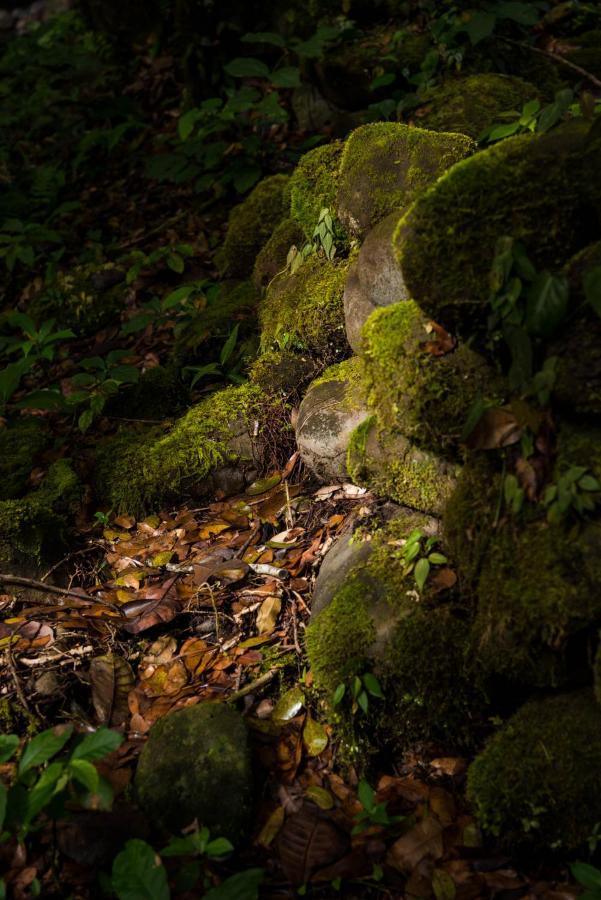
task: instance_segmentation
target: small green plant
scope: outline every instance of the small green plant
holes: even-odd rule
[[[557,523],[572,512],[580,516],[584,516],[592,512],[601,501],[601,484],[587,468],[582,466],[570,466],[558,479],[556,483],[548,486],[543,496],[543,502],[547,510],[547,520],[552,523]]]
[[[346,683],[340,683],[334,692],[332,702],[334,706],[340,706],[345,697],[349,698],[351,702],[351,711],[353,715],[360,709],[364,714],[368,714],[370,703],[370,697],[380,700],[385,699],[379,681],[372,672],[368,672],[361,675],[354,676],[347,688]]]
[[[27,314],[15,311],[4,316],[4,324],[18,330],[21,334],[0,335],[0,357],[9,358],[16,355],[21,358],[9,363],[0,372],[0,411],[7,404],[17,390],[23,377],[33,371],[37,365],[46,365],[54,360],[60,342],[75,337],[74,333],[69,329],[54,331],[55,319],[50,319],[38,326]]]
[[[17,263],[27,268],[32,268],[36,261],[39,249],[48,243],[61,244],[61,237],[57,232],[42,225],[31,222],[25,223],[17,219],[9,219],[4,222],[0,231],[0,256],[9,272],[13,271]]]
[[[538,99],[533,99],[524,104],[521,113],[513,110],[498,116],[503,121],[494,124],[479,136],[479,143],[494,143],[514,135],[524,133],[543,133],[547,132],[567,116],[573,117],[582,116],[589,118],[593,117],[601,112],[601,102],[597,101],[591,95],[584,93],[577,101],[572,90],[568,88],[557,92],[553,101],[543,107]]]
[[[418,590],[422,592],[433,566],[445,565],[448,561],[446,556],[435,549],[439,542],[436,536],[427,537],[421,529],[414,529],[403,544],[401,554],[405,575],[413,574]]]
[[[214,363],[210,363],[203,366],[188,366],[183,369],[183,372],[193,376],[189,386],[192,388],[203,378],[209,376],[214,376],[227,379],[237,384],[243,383],[245,379],[240,373],[239,368],[242,361],[239,360],[232,365],[228,366],[234,352],[238,338],[239,325],[235,325],[222,347],[220,353],[219,361]]]
[[[579,900],[601,900],[601,870],[593,865],[581,862],[575,862],[570,867],[572,875],[576,880],[585,890],[579,896]]]
[[[312,240],[306,243],[300,250],[294,245],[290,249],[287,258],[285,270],[295,275],[306,259],[317,253],[322,253],[328,260],[333,260],[337,252],[336,242],[339,237],[339,229],[328,207],[321,209],[318,221],[312,235]]]
[[[376,802],[376,793],[365,779],[361,779],[358,786],[358,797],[364,809],[357,815],[354,826],[351,833],[355,835],[361,834],[367,830],[374,827],[379,828],[389,828],[398,824],[403,821],[405,817],[396,815],[390,815],[387,810],[387,803],[383,802],[380,803]]]
[[[151,269],[163,263],[175,273],[182,274],[185,269],[185,259],[194,256],[194,250],[192,246],[186,243],[179,242],[164,247],[160,247],[148,254],[139,250],[132,251],[129,255],[129,267],[126,274],[126,283],[131,285],[143,271]]]

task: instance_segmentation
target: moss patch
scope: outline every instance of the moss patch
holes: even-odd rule
[[[285,350],[269,350],[258,357],[250,368],[250,380],[269,396],[279,396],[300,399],[304,391],[320,368],[320,364],[310,354]]]
[[[433,89],[425,98],[425,105],[416,111],[420,126],[436,131],[461,133],[477,139],[483,131],[496,121],[500,113],[514,110],[519,112],[527,101],[538,96],[537,87],[518,78],[505,75],[491,73],[474,75],[453,79]]]
[[[258,254],[253,269],[253,281],[257,287],[266,287],[273,279],[277,275],[285,269],[289,250],[293,245],[300,249],[305,243],[305,238],[302,228],[294,219],[288,218],[278,224],[270,238]]]
[[[341,160],[337,203],[338,215],[343,225],[354,235],[363,235],[391,212],[408,208],[416,196],[458,161],[472,153],[476,145],[465,135],[439,134],[397,123],[380,122],[363,126],[352,132],[345,144]]]
[[[80,500],[80,487],[78,479],[68,460],[59,460],[52,465],[38,488],[21,499],[11,499],[0,502],[0,563],[8,564],[23,557],[37,562],[50,555],[60,546],[70,518],[77,508]]]
[[[0,501],[18,498],[25,490],[36,456],[48,446],[49,436],[45,433],[39,421],[32,417],[17,419],[0,429]]]
[[[238,387],[230,387],[212,395],[191,409],[165,434],[154,428],[142,435],[126,432],[107,442],[98,453],[96,483],[99,498],[114,509],[136,515],[169,500],[173,500],[192,489],[201,490],[203,481],[215,468],[235,459],[250,459],[253,454],[253,435],[256,421],[263,422],[274,409],[257,385],[245,384]]]
[[[503,394],[503,384],[482,357],[465,345],[461,345],[452,352],[437,357],[426,350],[426,344],[436,340],[436,336],[415,303],[407,301],[374,311],[363,328],[363,352],[370,407],[375,411],[384,427],[399,431],[417,446],[442,453],[454,459],[458,459],[460,437],[470,408],[476,399],[499,400]]]
[[[528,703],[518,711],[492,739],[470,767],[468,775],[468,794],[484,829],[497,837],[511,850],[521,845],[545,849],[572,850],[584,843],[598,821],[601,801],[601,772],[598,761],[601,750],[601,712],[590,691],[585,691]]]
[[[308,351],[322,357],[327,361],[333,361],[348,352],[344,323],[343,296],[349,261],[331,261],[316,255],[308,258],[296,273],[279,277],[271,285],[260,306],[259,317],[261,328],[261,349],[265,351],[275,346],[281,349],[298,349]]]
[[[399,264],[409,291],[425,313],[462,338],[484,330],[489,309],[489,274],[498,237],[509,234],[522,241],[537,268],[556,270],[575,252],[601,233],[601,185],[596,177],[601,160],[601,141],[587,141],[588,124],[573,122],[540,136],[525,135],[508,139],[459,163],[418,199],[413,207],[398,225],[394,240]]]
[[[269,238],[275,227],[286,214],[288,177],[284,175],[274,175],[262,180],[242,203],[235,207],[230,214],[225,240],[216,257],[216,262],[223,277],[242,278],[250,276],[256,256]]]
[[[335,141],[311,150],[302,157],[290,179],[290,215],[299,224],[307,239],[311,239],[322,208],[328,207],[333,213],[336,209],[336,191],[338,180],[338,172],[343,149],[343,142]]]

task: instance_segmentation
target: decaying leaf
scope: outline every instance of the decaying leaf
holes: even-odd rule
[[[426,856],[436,861],[442,857],[444,849],[442,834],[442,824],[433,816],[429,816],[417,824],[408,832],[396,841],[389,850],[387,857],[388,864],[399,871],[406,873],[411,873]]]
[[[259,635],[270,634],[274,630],[278,616],[281,610],[282,602],[280,598],[276,596],[270,596],[265,599],[258,610],[256,622],[257,630]]]
[[[309,756],[318,756],[327,747],[328,741],[328,735],[325,727],[308,715],[305,724],[303,731],[303,739],[307,752]]]
[[[93,707],[98,721],[102,724],[117,726],[122,724],[129,718],[128,695],[134,686],[134,677],[132,669],[126,659],[112,653],[94,658],[90,664],[90,681]]]
[[[305,806],[300,812],[289,817],[279,834],[278,849],[281,863],[287,879],[291,884],[298,885],[307,883],[318,870],[332,864],[346,853],[350,843],[348,836],[320,811],[313,806]]]
[[[304,705],[304,696],[300,687],[296,686],[282,695],[274,708],[272,717],[274,721],[279,724],[284,724],[294,718],[300,712]]]
[[[515,415],[511,410],[504,408],[490,408],[484,410],[477,423],[467,438],[466,443],[470,449],[487,450],[502,448],[517,443],[521,438],[522,430]]]

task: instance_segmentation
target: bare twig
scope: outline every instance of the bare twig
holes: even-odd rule
[[[276,668],[269,671],[258,678],[254,681],[249,683],[239,690],[233,693],[227,698],[227,702],[234,702],[258,690],[271,682],[279,670]]]
[[[592,73],[562,56],[558,54],[555,54],[550,51],[509,38],[505,37],[499,37],[500,41],[537,53],[571,69],[592,84],[601,89],[601,80]]]
[[[8,586],[21,587],[56,595],[76,599],[82,603],[90,605],[96,605],[100,603],[121,613],[118,607],[105,601],[100,601],[81,594],[74,590],[63,588],[53,585],[46,584],[45,582],[20,576],[9,574],[0,574],[0,586]],[[43,605],[44,601],[40,599],[35,600]]]

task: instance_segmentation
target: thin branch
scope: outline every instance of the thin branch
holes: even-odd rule
[[[503,37],[498,37],[500,41],[537,53],[571,69],[592,84],[601,89],[601,80],[593,74],[562,56],[541,48],[509,38]]]
[[[279,670],[277,669],[272,669],[252,682],[249,683],[239,690],[233,693],[227,698],[227,702],[234,702],[256,691],[271,682]]]
[[[10,586],[28,588],[48,594],[55,594],[59,596],[72,598],[89,605],[96,605],[100,603],[120,612],[119,608],[105,601],[100,601],[87,596],[83,596],[75,590],[66,589],[37,580],[10,574],[0,574],[0,586]]]

